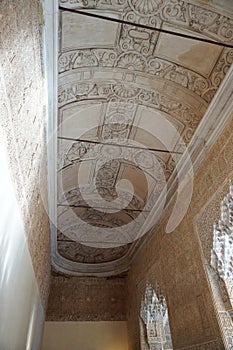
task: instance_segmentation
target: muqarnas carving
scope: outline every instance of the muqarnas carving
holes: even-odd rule
[[[142,300],[141,307],[140,315],[141,347],[142,350],[168,350],[173,348],[172,344],[170,328],[168,314],[168,309],[165,296],[158,285],[156,287],[156,292],[149,283],[147,283],[146,288],[144,299]]]
[[[223,333],[224,339],[227,349],[233,349],[233,324],[232,319],[233,315],[232,311],[233,307],[233,186],[230,186],[229,192],[222,201],[220,206],[221,214],[218,224],[214,224],[213,235],[213,246],[211,252],[211,266],[214,271],[217,278],[217,288],[220,292],[219,294],[222,298],[224,308],[223,310],[217,301],[217,306],[220,324]],[[214,296],[216,300],[216,294],[214,291]]]

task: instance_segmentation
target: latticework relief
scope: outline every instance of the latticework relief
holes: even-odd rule
[[[232,349],[233,345],[232,341],[233,327],[232,317],[233,299],[232,293],[233,291],[233,258],[233,233],[232,218],[233,196],[232,185],[229,189],[229,180],[228,178],[213,196],[208,204],[198,216],[197,225],[197,229],[200,236],[203,250],[206,260],[206,270],[209,279],[219,323],[222,333],[226,349]]]
[[[229,192],[223,199],[220,206],[221,215],[218,224],[214,224],[213,233],[213,244],[211,252],[211,259],[210,263],[218,278],[218,283],[219,289],[224,289],[225,293],[223,301],[224,305],[224,310],[218,308],[219,321],[223,332],[227,348],[233,349],[233,322],[231,316],[231,312],[233,308],[233,188],[231,185]]]
[[[220,210],[220,204],[229,188],[229,182],[231,177],[231,173],[225,180],[222,184],[212,196],[206,204],[202,209],[197,215],[195,219],[195,223],[197,232],[200,238],[202,249],[206,260],[209,266],[211,262],[211,251],[213,247],[213,225],[218,223]],[[208,183],[208,187],[212,185]]]
[[[232,298],[233,264],[232,260],[233,242],[232,219],[232,186],[228,186],[229,181],[227,180],[215,194],[198,218],[197,227],[201,240],[203,250],[206,260],[206,269],[214,299],[215,306],[218,317],[219,325],[222,331],[224,342],[227,350],[233,348],[232,340],[233,326],[231,312],[233,305]],[[202,229],[200,226],[202,221]]]
[[[232,254],[233,244],[233,186],[230,186],[230,190],[228,194],[224,198],[221,203],[220,209],[221,211],[221,216],[218,224],[214,224],[213,235],[213,247],[211,253],[211,264],[214,269],[218,271],[220,277],[226,281],[226,285],[228,280],[232,278],[233,283],[233,258]],[[231,288],[229,283],[229,289],[232,290],[232,300],[233,298],[233,284]]]

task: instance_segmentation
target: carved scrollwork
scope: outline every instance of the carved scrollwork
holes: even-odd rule
[[[102,0],[60,0],[60,4],[62,5],[65,4],[69,3],[67,4],[75,5],[81,7],[91,7],[95,8],[100,4]],[[110,3],[111,5],[111,0]]]
[[[217,13],[202,8],[198,6],[189,5],[189,24],[193,30],[200,32],[207,33],[211,36],[220,37],[223,41],[227,41],[232,40],[233,32],[232,28],[233,26],[233,21],[226,17]]]
[[[158,33],[151,30],[145,29],[144,30],[124,24],[122,27],[121,35],[119,41],[119,48],[120,52],[124,52],[128,53],[129,51],[137,53],[139,53],[145,56],[153,53],[154,47],[157,41],[158,37]],[[127,18],[127,20],[131,20],[129,19]]]
[[[201,33],[210,37],[213,37],[225,42],[232,42],[233,38],[233,30],[232,32],[233,23],[232,19],[225,16],[209,9],[199,6],[192,4],[188,4],[183,1],[177,0],[167,0],[164,5],[164,6],[160,15],[162,20],[182,26],[194,31]]]
[[[89,247],[75,242],[58,241],[58,253],[65,258],[75,262],[92,264],[97,263],[101,263],[113,261],[119,259],[125,255],[126,255],[129,249],[129,246],[124,246],[118,247],[111,249],[105,249]]]
[[[86,204],[84,200],[83,199],[81,192],[90,195],[95,194],[96,190],[93,185],[88,188],[81,188],[83,189],[78,188],[72,189],[63,194],[59,202],[59,204],[63,204],[67,201],[69,205],[76,206],[85,206]],[[114,189],[110,188],[103,188],[105,189],[100,188],[100,192],[101,196],[107,200],[111,200],[115,197],[116,193],[115,189]],[[143,209],[144,205],[145,205],[144,201],[140,198],[135,196],[133,196],[131,200],[130,209],[134,209],[139,210]],[[122,196],[122,203],[125,201],[129,202],[130,195],[129,197],[129,195],[126,191]],[[98,207],[98,201],[95,201],[94,196],[93,198],[93,207]],[[59,213],[63,213],[67,210],[64,206],[61,210],[59,208]]]
[[[186,23],[187,9],[186,5],[184,1],[172,0],[170,1],[166,1],[166,3],[162,10],[161,15],[164,21],[171,21],[171,22],[175,21],[181,25]]]
[[[59,73],[62,73],[71,69],[74,69],[82,67],[93,67],[98,66],[98,60],[96,56],[94,51],[92,50],[86,49],[88,50],[80,50],[61,54],[58,59]]]
[[[120,9],[125,7],[127,3],[128,0],[59,0],[59,2],[61,6],[65,4],[75,8],[115,8]]]
[[[209,78],[201,76],[200,74],[196,73],[169,61],[156,57],[150,57],[147,59],[141,54],[134,52],[124,53],[120,55],[113,51],[89,50],[82,50],[82,57],[89,57],[89,60],[82,60],[78,52],[74,53],[65,53],[60,56],[59,61],[59,71],[60,73],[77,68],[77,61],[80,68],[91,67],[115,67],[125,69],[132,72],[137,71],[150,74],[158,78],[162,78],[166,80],[171,81],[179,85],[192,91],[203,98],[203,101],[210,102],[220,85],[233,61],[233,49],[225,49],[213,70]],[[130,87],[120,82],[115,88],[115,92],[118,97],[130,98],[135,96],[138,94],[139,90],[131,85]],[[70,91],[70,95],[75,95],[75,92]],[[81,93],[85,93],[85,89],[81,89]]]
[[[192,136],[195,129],[199,123],[201,116],[197,115],[196,111],[189,106],[182,103],[169,96],[167,96],[155,91],[139,88],[135,86],[133,91],[135,96],[132,95],[132,91],[129,84],[127,87],[131,93],[130,97],[128,100],[129,95],[122,85],[121,86],[112,84],[90,84],[89,87],[87,83],[80,87],[78,83],[73,84],[75,85],[67,85],[59,92],[59,101],[61,107],[69,102],[72,102],[90,99],[91,96],[100,99],[107,99],[108,101],[116,95],[116,91],[118,91],[118,96],[125,100],[124,103],[129,100],[132,101],[135,106],[138,105],[151,106],[151,107],[162,111],[169,114],[182,121],[185,121],[186,127],[182,136],[187,143]],[[90,93],[85,93],[81,94],[81,92],[90,91]],[[93,95],[93,90],[95,87],[95,94]],[[120,90],[123,93],[119,93]]]
[[[110,9],[121,11],[123,10],[123,18],[130,21],[152,25],[154,26],[159,25],[164,21],[165,22],[172,23],[180,26],[219,40],[225,42],[232,42],[233,38],[233,20],[219,11],[208,9],[199,5],[191,4],[181,0],[107,0],[60,0],[61,6],[67,4],[74,7]]]
[[[74,142],[72,146],[68,153],[67,154],[67,161],[73,163],[80,160],[89,150],[91,146],[90,144],[82,142]]]
[[[94,90],[96,84],[92,83],[91,84],[89,83],[82,82],[80,83],[70,85],[66,85],[63,89],[59,91],[58,98],[58,103],[61,104],[78,100],[79,98],[87,96]]]
[[[117,51],[109,49],[104,50],[102,49],[84,49],[82,50],[74,50],[67,52],[61,53],[58,59],[58,68],[60,74],[65,72],[71,70],[78,68],[91,67],[113,67],[118,56]]]

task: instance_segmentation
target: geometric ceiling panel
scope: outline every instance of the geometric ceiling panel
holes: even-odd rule
[[[77,18],[76,14],[64,12],[61,16],[61,31],[62,29],[61,46],[62,50],[76,49],[95,48],[114,48],[117,42],[119,34],[119,25],[111,22],[101,20],[101,23],[101,27],[98,23],[100,20],[96,19],[81,17]],[[109,15],[114,17],[114,13],[109,13]],[[88,36],[82,34],[88,32]]]
[[[197,41],[184,38],[176,38],[174,41],[174,37],[168,34],[161,34],[159,38],[155,53],[157,56],[166,60],[169,60],[190,70],[199,73],[205,77],[209,76],[217,61],[222,50],[222,47],[217,47],[201,42],[197,43]],[[181,31],[187,34],[187,32]],[[174,27],[174,32],[176,29]]]
[[[143,235],[154,227],[151,216],[155,212],[158,219],[162,214],[160,207],[166,203],[165,189],[169,191],[171,179],[177,176],[176,164],[181,160],[185,150],[192,139],[209,105],[226,74],[233,60],[232,48],[212,44],[169,34],[163,31],[169,30],[181,35],[189,35],[232,45],[233,41],[232,24],[232,15],[226,2],[226,9],[213,5],[206,6],[197,1],[159,0],[133,0],[85,1],[61,0],[59,31],[58,76],[58,148],[57,171],[58,188],[57,199],[58,231],[53,239],[53,265],[57,271],[77,275],[113,275],[127,271],[131,261],[139,246]],[[108,19],[90,17],[73,12],[81,9],[93,14],[130,22],[132,23],[113,22]]]

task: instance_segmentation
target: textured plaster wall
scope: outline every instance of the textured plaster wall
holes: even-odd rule
[[[80,277],[71,277],[53,276],[51,280],[51,286],[47,314],[47,321],[126,321],[126,307],[125,302],[126,298],[125,291],[125,278],[102,278]]]
[[[45,163],[41,168],[42,157],[45,153],[45,113],[43,92],[44,88],[44,83],[42,67],[41,40],[43,19],[41,6],[39,0],[1,0],[0,5],[0,92],[1,97],[0,108],[0,123],[9,158],[9,163],[18,203],[23,220],[27,241],[40,294],[44,307],[46,307],[50,274],[49,243],[49,228],[47,215],[42,201],[39,184],[40,170],[43,169],[41,185],[46,194],[47,183]]]
[[[44,332],[42,347],[42,350],[66,350],[70,349],[75,350],[128,350],[127,341],[127,327],[125,321],[111,321],[109,322],[46,322]]]
[[[168,213],[151,238],[139,252],[132,265],[127,279],[128,301],[128,325],[130,349],[139,349],[139,317],[140,302],[144,292],[147,280],[153,285],[157,281],[167,297],[173,345],[174,349],[223,349],[223,346],[208,283],[203,265],[204,257],[201,246],[206,250],[205,241],[212,231],[211,223],[207,222],[203,211],[210,199],[216,194],[219,198],[224,195],[222,189],[230,177],[232,178],[233,162],[232,146],[233,142],[233,118],[231,120],[207,155],[197,171],[194,182],[194,191],[188,212],[178,228],[172,234],[165,234],[164,228],[170,214]],[[219,214],[216,210],[213,220],[218,218]],[[198,214],[202,216],[202,220],[197,221]],[[203,231],[202,227],[207,228]]]
[[[0,350],[36,350],[40,348],[41,338],[45,314],[39,293],[38,288],[26,239],[24,224],[16,198],[8,163],[7,154],[0,129],[0,162],[1,166],[0,177],[0,202],[5,204],[1,208],[0,233],[0,331]]]

